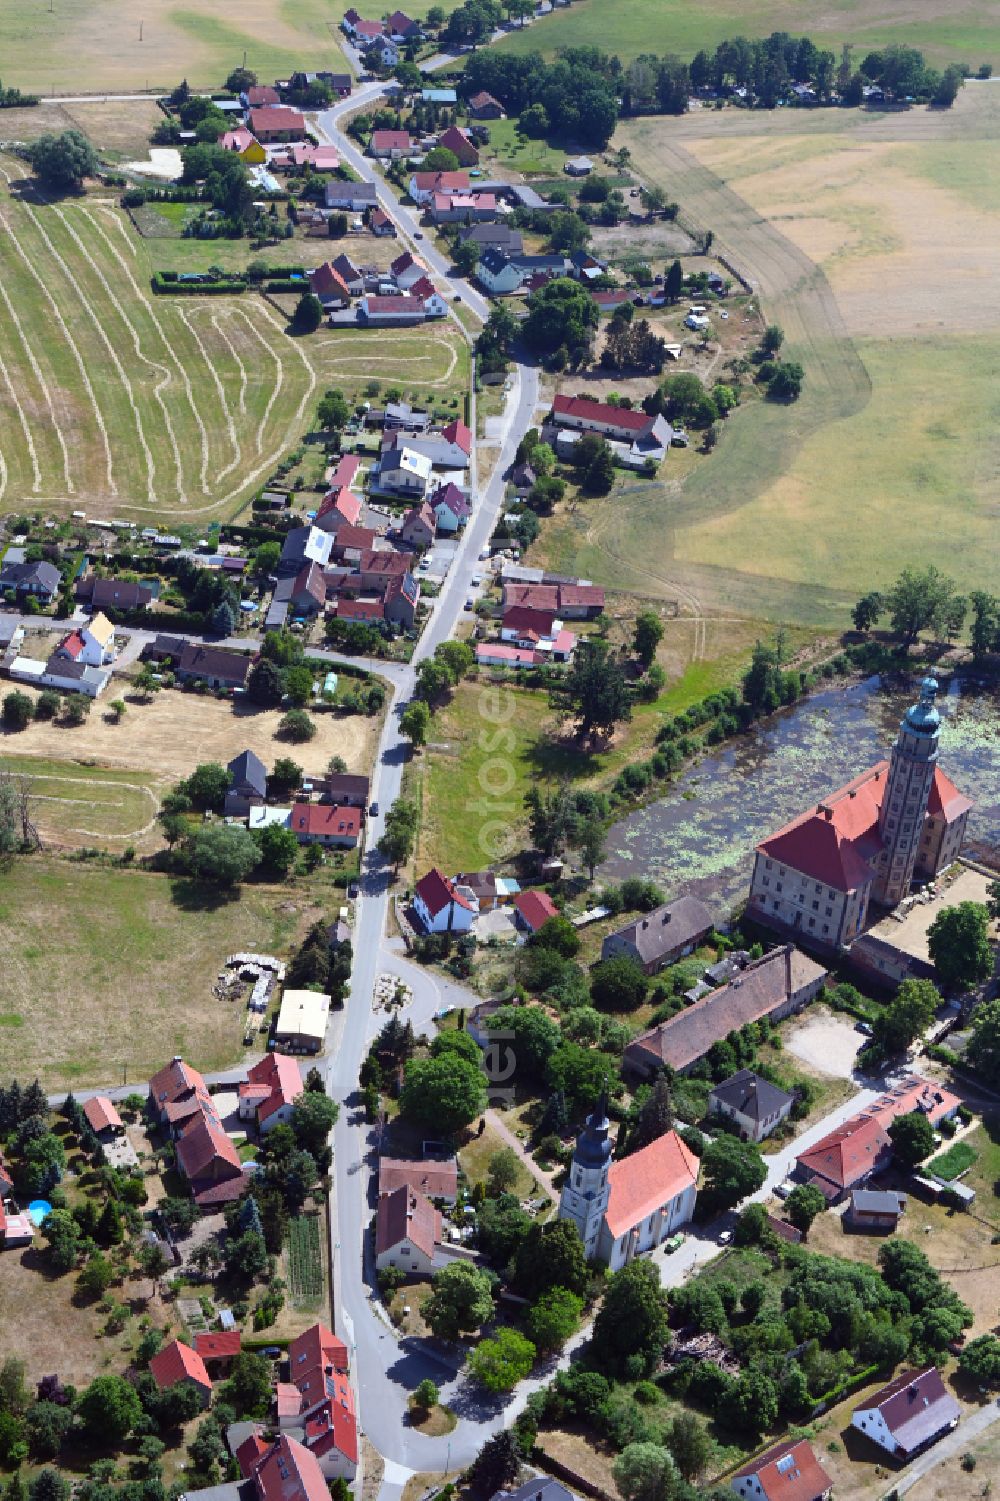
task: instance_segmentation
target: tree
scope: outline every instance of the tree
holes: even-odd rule
[[[33,1477],[28,1488],[28,1501],[68,1501],[71,1493],[69,1481],[55,1469],[47,1468],[42,1470]],[[8,1501],[12,1501],[12,1492],[19,1475],[19,1471],[8,1487],[6,1494]]]
[[[590,882],[593,883],[597,866],[604,858],[606,851],[606,835],[603,822],[597,817],[580,820],[577,826],[574,842],[581,859],[587,868]]]
[[[469,1474],[470,1479],[482,1495],[491,1496],[515,1479],[520,1468],[522,1458],[513,1429],[502,1429],[487,1441],[470,1467]]]
[[[468,1367],[472,1377],[493,1394],[510,1391],[529,1374],[536,1356],[536,1346],[520,1332],[510,1327],[501,1327],[493,1338],[481,1341],[468,1359]]]
[[[294,665],[285,670],[283,681],[286,696],[293,705],[301,707],[309,702],[312,694],[314,680],[312,671],[303,665]]]
[[[319,298],[310,292],[302,294],[296,306],[291,323],[292,332],[298,335],[306,335],[316,331],[321,326],[323,311]]]
[[[628,1444],[614,1462],[613,1471],[616,1486],[626,1501],[670,1501],[678,1490],[679,1472],[675,1461],[668,1449],[652,1441],[640,1441]]]
[[[326,391],[317,408],[317,420],[322,428],[339,430],[343,428],[351,416],[351,409],[341,390],[331,389]]]
[[[904,1052],[928,1027],[942,998],[931,981],[909,979],[901,984],[894,998],[872,1022],[873,1040],[884,1053],[891,1056]]]
[[[609,494],[613,488],[615,469],[613,452],[606,440],[601,439],[587,463],[581,481],[582,493],[593,496],[603,496]]]
[[[276,706],[281,703],[284,693],[284,686],[281,673],[277,665],[266,657],[262,657],[253,667],[248,675],[247,686],[247,697],[253,704],[268,707]]]
[[[542,1077],[548,1062],[560,1042],[561,1036],[560,1027],[541,1006],[520,1006],[508,1005],[499,1008],[489,1019],[487,1024],[490,1031],[509,1037],[512,1051],[516,1058],[518,1077],[522,1079],[537,1079]]]
[[[773,364],[767,384],[767,394],[769,399],[790,402],[797,400],[800,394],[804,378],[804,367],[797,361],[778,361]]]
[[[55,1458],[59,1453],[63,1442],[73,1423],[73,1413],[68,1405],[48,1400],[40,1400],[32,1405],[26,1416],[25,1426],[30,1450],[35,1457],[43,1459]]]
[[[298,1145],[318,1159],[327,1147],[330,1135],[339,1117],[339,1106],[325,1091],[307,1090],[294,1103],[290,1121]]]
[[[977,1008],[974,1016],[972,1032],[966,1053],[966,1058],[990,1087],[1000,1084],[1000,998],[986,1002]]]
[[[437,1337],[454,1341],[464,1332],[470,1332],[479,1328],[493,1315],[493,1281],[488,1273],[467,1262],[455,1262],[445,1266],[432,1277],[432,1295],[421,1306],[422,1316]]]
[[[650,982],[638,962],[626,957],[619,957],[602,961],[593,967],[591,983],[591,994],[595,1005],[602,1010],[631,1012],[644,1003]]]
[[[942,573],[932,564],[922,570],[904,569],[886,596],[886,606],[889,612],[892,632],[900,638],[904,647],[909,647],[923,630],[940,626],[948,605],[955,593],[954,581]]]
[[[384,829],[377,846],[379,852],[397,868],[409,859],[413,849],[417,823],[417,808],[413,800],[398,798],[385,814]]]
[[[649,1095],[640,1107],[635,1123],[628,1137],[628,1152],[632,1153],[650,1144],[672,1129],[674,1116],[669,1083],[663,1074],[658,1074]]]
[[[537,1299],[528,1313],[528,1327],[531,1338],[540,1351],[547,1352],[560,1348],[578,1329],[583,1306],[583,1298],[563,1287],[552,1287]]]
[[[513,1284],[524,1296],[535,1299],[555,1287],[563,1288],[578,1296],[585,1294],[589,1279],[584,1247],[575,1224],[568,1220],[555,1220],[542,1225],[534,1223],[516,1253]]]
[[[105,1255],[98,1251],[89,1257],[78,1277],[77,1287],[88,1296],[96,1299],[104,1295],[114,1280],[115,1272],[111,1263]]]
[[[991,1334],[984,1334],[969,1342],[959,1356],[958,1363],[960,1371],[981,1386],[997,1389],[1000,1385],[1000,1339]]]
[[[452,263],[459,275],[466,277],[472,276],[478,264],[481,254],[481,248],[475,241],[458,239],[453,245],[451,252]]]
[[[251,69],[243,67],[237,67],[230,72],[225,81],[226,90],[235,94],[244,93],[257,84],[258,80],[256,73]]]
[[[530,1217],[522,1208],[518,1199],[513,1194],[502,1194],[497,1198],[486,1198],[477,1208],[477,1239],[481,1251],[496,1267],[505,1268],[530,1229],[532,1222]]]
[[[457,170],[459,166],[458,156],[447,147],[436,146],[427,152],[423,164],[424,170],[439,172],[449,172]]]
[[[199,764],[185,781],[179,785],[178,791],[189,799],[190,805],[200,810],[221,813],[224,805],[225,796],[232,784],[232,774],[218,762]]]
[[[724,1134],[708,1144],[702,1157],[703,1183],[701,1198],[709,1214],[715,1214],[734,1207],[742,1200],[759,1190],[767,1177],[766,1167],[756,1145]]]
[[[270,1407],[272,1393],[270,1364],[263,1356],[242,1350],[233,1360],[229,1378],[221,1389],[223,1399],[233,1407],[240,1418],[261,1419],[266,1417]]]
[[[276,824],[271,824],[264,827],[258,835],[261,856],[264,867],[270,872],[281,878],[285,877],[297,861],[299,847],[297,838],[293,831]]]
[[[683,285],[683,271],[679,260],[675,259],[667,269],[664,285],[665,294],[669,302],[676,303],[682,295]]]
[[[692,1413],[681,1411],[674,1419],[664,1434],[665,1441],[683,1478],[689,1481],[696,1481],[711,1460],[713,1444],[705,1428]]]
[[[765,330],[761,340],[761,349],[765,356],[770,358],[777,354],[784,342],[784,333],[779,325],[768,325]]]
[[[216,605],[211,618],[211,630],[213,634],[224,638],[233,635],[236,625],[236,615],[231,602],[227,599],[223,599]]]
[[[226,888],[240,884],[261,862],[261,850],[253,836],[247,829],[237,825],[207,824],[195,832],[188,845],[188,855],[192,872],[200,880]]]
[[[928,929],[928,946],[930,957],[946,989],[968,990],[989,977],[993,972],[994,956],[989,934],[990,915],[987,906],[973,901],[963,901],[955,906],[942,908]]]
[[[307,742],[314,738],[317,732],[315,724],[309,713],[301,708],[293,708],[284,714],[278,723],[278,733],[285,738],[297,743]]]
[[[400,717],[400,731],[411,743],[414,748],[420,748],[426,743],[431,721],[431,713],[428,705],[423,699],[413,699],[407,706]]]
[[[752,1366],[744,1370],[723,1398],[720,1414],[728,1425],[740,1432],[757,1437],[775,1423],[778,1413],[778,1391],[776,1385],[762,1370]]]
[[[668,1339],[666,1298],[662,1291],[656,1269],[649,1262],[633,1262],[612,1277],[594,1325],[594,1346],[601,1351],[602,1364],[613,1373],[633,1377],[648,1374],[659,1362]]]
[[[4,697],[2,708],[2,718],[5,728],[19,731],[27,728],[34,717],[34,704],[30,696],[16,689]]]
[[[576,719],[578,740],[583,741],[598,735],[608,736],[619,723],[631,721],[632,706],[624,660],[614,652],[606,641],[592,637],[579,642],[570,668],[558,685],[550,690],[550,703],[566,718]]]
[[[520,1161],[516,1152],[510,1147],[503,1147],[491,1155],[488,1161],[488,1190],[494,1197],[514,1189],[520,1175]]]
[[[826,1200],[820,1191],[812,1185],[802,1184],[796,1186],[788,1196],[785,1202],[786,1213],[791,1224],[802,1233],[803,1237],[807,1237],[812,1224],[816,1217],[826,1209]]]
[[[268,1262],[267,1248],[262,1234],[251,1229],[238,1236],[228,1238],[226,1245],[225,1263],[227,1274],[235,1280],[250,1283],[263,1276],[267,1270]]]
[[[278,757],[268,778],[268,790],[277,797],[287,796],[301,787],[304,775],[302,767],[288,757]]]
[[[26,1380],[26,1362],[21,1357],[9,1355],[4,1360],[0,1370],[0,1411],[5,1411],[19,1417],[24,1415],[28,1409],[31,1401],[31,1396]]]
[[[529,939],[529,944],[535,947],[552,949],[564,958],[573,958],[579,952],[581,945],[579,934],[569,919],[562,914],[558,914],[547,919],[542,925]]]
[[[121,1377],[107,1373],[94,1379],[77,1401],[76,1410],[89,1438],[118,1447],[139,1421],[142,1411],[138,1394],[133,1386]]]
[[[401,1112],[415,1124],[440,1134],[451,1135],[482,1112],[486,1103],[486,1082],[481,1068],[458,1055],[444,1056],[412,1061],[407,1065],[400,1101]]]
[[[873,591],[863,596],[852,609],[852,621],[855,629],[862,633],[867,633],[876,625],[885,606],[883,598],[880,593]]]
[[[48,1242],[50,1263],[57,1272],[62,1273],[70,1271],[75,1265],[79,1250],[79,1235],[77,1223],[69,1211],[56,1209],[47,1215],[43,1223],[43,1234]]]
[[[562,784],[551,792],[543,793],[533,783],[525,795],[525,805],[529,814],[529,830],[535,846],[543,855],[553,856],[563,844],[570,837],[576,821],[575,802],[567,784]]]
[[[654,610],[647,610],[639,612],[635,622],[633,641],[633,647],[640,665],[644,670],[649,668],[655,658],[657,647],[664,634],[664,628],[659,616]]]
[[[438,1404],[440,1397],[439,1389],[435,1382],[429,1378],[425,1378],[418,1385],[413,1394],[413,1402],[416,1407],[426,1412]]]
[[[263,576],[270,575],[276,569],[280,559],[281,547],[277,541],[267,541],[259,545],[255,551],[253,564],[254,572]]]
[[[560,277],[547,283],[544,287],[530,295],[528,301],[528,315],[522,326],[522,335],[528,348],[544,356],[550,356],[554,350],[565,350],[570,363],[581,363],[591,352],[599,316],[598,308],[587,288],[568,278]]]
[[[86,136],[76,130],[67,130],[58,135],[44,134],[28,146],[24,152],[35,173],[46,186],[58,192],[80,191],[85,178],[95,176],[99,169],[97,154]]]
[[[894,1158],[898,1165],[907,1169],[913,1169],[935,1149],[934,1130],[923,1111],[913,1111],[894,1119],[887,1130],[893,1145]]]

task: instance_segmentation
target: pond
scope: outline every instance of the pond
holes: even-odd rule
[[[916,682],[904,689],[883,687],[877,676],[863,682],[820,691],[702,759],[675,780],[668,795],[630,814],[611,828],[600,878],[618,881],[632,874],[652,878],[671,896],[683,890],[700,896],[720,917],[747,894],[755,845],[803,810],[889,754],[903,713],[918,697]],[[976,803],[969,820],[965,852],[995,862],[1000,858],[1000,759],[999,754],[1000,692],[957,678],[938,697],[942,726],[939,760],[945,772]]]

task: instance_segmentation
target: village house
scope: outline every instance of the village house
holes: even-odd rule
[[[263,144],[274,142],[285,142],[297,140],[305,136],[305,118],[299,111],[283,105],[252,108],[247,115],[249,128],[256,140]]]
[[[401,1187],[412,1189],[431,1200],[454,1204],[457,1198],[458,1186],[458,1167],[456,1158],[414,1160],[380,1157],[378,1189],[380,1196],[392,1194]]]
[[[472,513],[471,503],[454,482],[449,482],[431,492],[428,498],[435,514],[438,531],[445,533],[455,533],[465,526]]]
[[[401,160],[409,157],[414,149],[414,144],[407,130],[377,129],[372,132],[368,149],[371,156],[383,160]]]
[[[0,591],[11,591],[20,598],[30,596],[38,599],[45,604],[51,603],[60,587],[61,577],[59,569],[52,563],[43,560],[35,562],[17,561],[4,562],[0,568]]]
[[[272,169],[293,172],[307,168],[314,173],[335,173],[340,167],[340,156],[335,147],[309,142],[293,142],[268,148],[268,164]],[[328,225],[325,215],[319,214],[319,224],[328,232]]]
[[[661,416],[647,414],[640,408],[617,407],[588,397],[572,397],[557,394],[553,401],[551,419],[556,427],[578,432],[596,432],[608,438],[628,445],[638,453],[645,453],[654,458],[662,458],[671,443],[672,431],[669,423]]]
[[[250,166],[263,166],[268,160],[268,153],[250,129],[242,126],[225,133],[221,138],[219,144],[223,149],[235,153]]]
[[[424,322],[429,315],[428,303],[426,299],[416,296],[367,294],[359,300],[357,311],[358,322],[374,327],[399,326],[410,326]],[[439,298],[434,303],[435,311],[442,305]]]
[[[300,1069],[293,1059],[274,1053],[270,1053],[249,1069],[248,1078],[238,1086],[240,1119],[255,1123],[262,1134],[266,1134],[279,1124],[287,1124],[291,1119],[295,1102],[304,1091]]]
[[[409,193],[414,202],[425,207],[432,201],[436,193],[449,194],[468,194],[470,187],[470,180],[468,172],[463,170],[451,170],[447,171],[419,171],[412,174],[409,179],[408,186]]]
[[[794,1095],[782,1089],[748,1069],[741,1069],[729,1078],[714,1086],[709,1095],[707,1115],[724,1118],[737,1127],[741,1139],[759,1143],[772,1133],[789,1115],[795,1102]]]
[[[365,52],[365,61],[367,66],[372,68],[393,69],[399,64],[401,57],[400,44],[393,39],[386,36],[381,36],[370,43]]]
[[[392,262],[390,268],[391,277],[399,288],[406,291],[428,274],[426,265],[406,250]]]
[[[934,704],[937,682],[930,677],[922,684],[920,701],[906,712],[890,760],[883,760],[757,845],[748,905],[754,918],[782,931],[802,932],[818,947],[832,951],[847,949],[868,923],[870,906],[894,908],[909,892],[913,879],[932,879],[960,855],[971,804],[937,765],[940,716]]]
[[[502,105],[495,97],[485,91],[480,91],[468,100],[468,109],[471,117],[478,120],[497,120],[505,118],[505,113]]]
[[[327,181],[324,187],[324,202],[327,210],[360,213],[377,207],[376,185],[372,182],[348,182],[337,180]]]
[[[503,586],[503,608],[522,607],[552,612],[564,619],[594,619],[603,612],[605,605],[605,593],[602,587],[580,583],[525,583],[505,578]]]
[[[126,1128],[116,1107],[107,1095],[94,1095],[83,1103],[83,1114],[100,1142],[108,1143],[125,1136]]]
[[[191,641],[186,641],[176,671],[177,680],[183,683],[202,681],[212,688],[231,691],[245,689],[253,659],[249,656],[232,651]]]
[[[276,1045],[294,1053],[319,1053],[324,1045],[332,997],[310,990],[286,989],[283,994],[274,1033]]]
[[[76,598],[82,603],[88,604],[93,612],[114,609],[124,611],[149,609],[154,594],[149,586],[137,582],[114,578],[101,578],[89,573],[78,582],[75,591]]]
[[[316,804],[305,802],[295,802],[289,826],[301,845],[319,844],[325,848],[355,849],[361,839],[362,817],[359,809],[326,804]]]
[[[849,1228],[857,1231],[882,1233],[895,1231],[906,1208],[907,1195],[895,1190],[876,1190],[861,1188],[852,1191],[843,1222]]]
[[[479,165],[479,152],[466,131],[457,126],[453,125],[443,131],[438,138],[439,147],[449,150],[456,156],[460,168],[473,168]]]
[[[380,491],[408,497],[424,498],[430,482],[432,467],[431,460],[407,444],[392,448],[382,454],[377,473],[377,486]]]
[[[428,208],[429,216],[435,224],[457,224],[470,225],[476,222],[490,222],[496,219],[497,211],[497,200],[493,194],[481,193],[473,195],[452,195],[435,193]]]
[[[930,1366],[920,1371],[904,1371],[854,1410],[850,1424],[895,1459],[908,1460],[957,1426],[961,1413],[958,1403],[945,1388],[941,1375],[936,1367]]]
[[[332,545],[332,537],[321,528],[308,524],[287,532],[283,545],[279,566],[281,572],[287,575],[297,575],[305,564],[312,562],[324,567],[328,564]]]
[[[420,40],[422,33],[419,24],[401,11],[397,10],[388,16],[386,23],[389,34],[395,39],[401,41]]]
[[[350,303],[351,297],[350,289],[330,262],[325,262],[309,274],[310,289],[319,300],[324,309],[339,309],[347,307]]]
[[[198,1333],[194,1339],[194,1350],[204,1363],[206,1370],[213,1381],[227,1377],[234,1359],[241,1352],[242,1336],[240,1330],[222,1330]]]
[[[359,808],[363,810],[367,807],[370,788],[369,778],[365,775],[336,772],[330,772],[323,779],[318,779],[322,797],[326,800],[343,806]]]
[[[714,926],[711,913],[699,899],[685,894],[673,902],[664,905],[605,936],[601,950],[602,960],[620,957],[630,958],[642,968],[645,974],[651,975],[691,953],[707,939]],[[513,610],[504,613],[505,627],[509,615],[514,614]]]
[[[117,653],[113,626],[103,613],[99,612],[91,617],[89,624],[82,626],[65,637],[53,655],[56,659],[75,661],[90,667],[103,667],[114,663]]]
[[[179,1171],[189,1180],[192,1196],[200,1208],[210,1210],[240,1197],[246,1185],[246,1178],[235,1146],[224,1130],[214,1101],[202,1075],[177,1056],[149,1081],[150,1111],[176,1141],[176,1158]]]
[[[568,274],[569,260],[562,254],[540,254],[510,253],[494,245],[488,245],[483,248],[475,273],[477,279],[491,296],[511,295],[525,288],[532,278],[562,276]]]
[[[495,248],[511,256],[520,255],[523,251],[523,238],[520,230],[502,222],[490,222],[486,223],[475,223],[460,232],[459,239],[463,242],[473,243],[482,249]]]
[[[526,669],[542,665],[545,660],[540,652],[532,648],[517,647],[495,641],[479,642],[476,647],[476,659],[477,665],[516,669]]]
[[[362,500],[350,490],[343,488],[326,493],[313,523],[317,528],[330,534],[334,538],[330,552],[331,557],[335,555],[338,548],[348,544],[341,540],[341,534],[346,531],[352,534],[365,533],[375,537],[374,529],[358,526],[358,520],[363,512]]]
[[[429,1276],[434,1269],[436,1247],[441,1238],[441,1214],[424,1194],[407,1185],[403,1185],[379,1196],[376,1216],[375,1249],[376,1266],[379,1271],[391,1265],[411,1276]]]
[[[224,815],[228,817],[246,817],[252,808],[260,806],[267,801],[267,773],[264,764],[252,750],[246,749],[226,764],[232,780],[225,799]]]
[[[411,547],[421,551],[426,550],[434,543],[436,532],[436,520],[434,511],[426,499],[421,504],[410,509],[403,516],[399,532],[401,540]]]
[[[467,893],[434,867],[417,882],[413,898],[413,910],[426,933],[467,932],[478,914],[478,904],[471,893]]]
[[[828,1501],[832,1494],[832,1482],[817,1460],[809,1442],[805,1439],[787,1440],[767,1449],[737,1471],[729,1483],[742,1501]]]
[[[578,1229],[588,1260],[599,1258],[614,1272],[631,1262],[637,1255],[652,1250],[692,1218],[696,1202],[699,1161],[674,1130],[669,1131],[635,1153],[612,1162],[614,1144],[611,1138],[606,1096],[602,1095],[579,1136],[560,1200],[559,1217],[570,1220]]]
[[[805,1007],[820,992],[828,973],[812,960],[789,944],[774,950],[748,965],[739,976],[638,1037],[625,1049],[624,1064],[628,1073],[641,1078],[650,1077],[665,1065],[683,1074],[708,1051],[712,1045],[748,1023],[767,1019],[775,1022]]]
[[[559,915],[558,910],[548,893],[536,888],[516,892],[513,901],[516,925],[523,931],[533,934],[538,932],[548,920]]]
[[[486,913],[511,904],[521,888],[519,882],[515,878],[502,876],[491,870],[459,874],[455,878],[458,885],[469,890],[478,901],[480,913]]]
[[[419,434],[396,434],[383,442],[396,448],[404,440],[407,448],[425,457],[434,468],[455,471],[466,469],[470,466],[473,439],[471,431],[461,419],[455,419],[438,432]]]
[[[212,1382],[201,1356],[192,1348],[178,1339],[174,1339],[155,1354],[149,1362],[149,1370],[159,1391],[166,1391],[183,1384],[190,1387],[198,1393],[203,1409],[210,1404],[212,1393]]]
[[[275,106],[280,104],[280,97],[276,88],[270,85],[255,84],[249,87],[243,97],[247,108],[256,108],[266,106]]]

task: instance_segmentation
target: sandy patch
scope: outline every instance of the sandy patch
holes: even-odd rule
[[[823,1009],[811,1013],[804,1022],[789,1033],[784,1041],[784,1048],[821,1074],[848,1079],[854,1071],[856,1055],[865,1042],[864,1037],[856,1031],[852,1022]]]

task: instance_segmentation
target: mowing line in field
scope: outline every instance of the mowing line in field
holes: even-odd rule
[[[41,238],[45,243],[50,253],[63,272],[67,286],[75,293],[78,305],[87,313],[108,353],[117,372],[133,414],[138,440],[146,458],[149,498],[155,502],[157,498],[153,481],[154,465],[133,395],[132,388],[116,351],[94,310],[61,254],[56,249],[35,212],[28,204],[24,205]]]
[[[137,282],[130,268],[103,228],[91,214],[87,213],[88,218],[129,281],[139,302],[144,306],[161,340],[169,358],[176,369],[184,386],[188,403],[200,434],[201,450],[201,492],[206,495],[210,494],[208,481],[209,443],[207,432],[199,409],[196,403],[188,372],[174,351],[171,341],[165,333],[153,305]]]
[[[127,315],[121,297],[117,298],[103,273],[61,208],[53,206],[56,214],[107,293],[111,303],[116,309],[131,337],[136,357],[151,369],[160,373],[161,378],[153,387],[153,395],[160,407],[174,456],[178,497],[182,502],[187,499],[184,487],[181,452],[178,444],[167,404],[163,398],[162,391],[173,383],[170,370],[164,365],[147,357],[142,351],[140,338],[136,329]],[[148,462],[155,468],[151,452],[143,439]],[[153,492],[153,472],[150,476],[150,488]]]
[[[269,343],[262,333],[254,324],[243,308],[236,308],[233,313],[246,323],[254,337],[259,341],[276,362],[277,378],[257,429],[256,445],[258,456],[263,452],[265,430],[270,413],[284,380],[284,367],[279,353]]]
[[[239,462],[242,452],[225,391],[214,365],[196,328],[190,319],[190,313],[196,310],[178,307],[176,310],[187,328],[198,348],[214,383],[218,397],[220,410],[226,421],[230,440],[233,450],[233,457],[229,464],[216,472],[215,479],[219,482],[232,471]]]
[[[389,364],[394,368],[400,365],[425,364],[433,360],[433,354],[406,357],[370,355],[360,352],[355,353],[337,353],[336,365],[363,363],[367,367]],[[449,345],[450,361],[447,371],[435,378],[426,377],[426,385],[437,386],[447,382],[455,368],[458,357],[456,345],[451,340],[445,342]],[[318,342],[319,349],[331,346],[336,350],[339,340],[328,338]]]
[[[111,786],[143,794],[158,809],[158,799],[149,787],[142,784],[115,781],[110,783],[104,783],[92,778],[71,777],[56,773],[38,773],[28,771],[24,773],[32,782],[46,780],[55,781],[67,785],[74,784],[100,788]],[[153,817],[141,827],[119,834],[72,827],[67,832],[86,835],[90,837],[112,839],[130,839],[142,836],[151,830],[156,822],[156,813]],[[57,794],[32,793],[37,800],[65,804],[95,805],[95,799],[62,797]],[[121,807],[125,806],[123,801],[112,802],[106,801],[97,805],[102,808]]]
[[[41,477],[34,442],[25,413],[17,394],[6,363],[0,358],[0,366],[13,404],[16,409],[32,465],[33,473],[32,491],[37,494],[41,487]],[[9,309],[10,305],[5,289],[0,281],[0,293]],[[4,471],[4,486],[6,486],[6,465]]]
[[[112,221],[124,240],[130,254],[134,259],[138,259],[138,249],[115,203],[112,199],[110,202],[101,201],[96,205],[102,213],[111,217]]]
[[[240,388],[238,402],[240,412],[243,417],[247,416],[246,396],[248,381],[247,371],[239,354],[229,335],[219,320],[219,314],[213,311],[212,324],[227,346],[239,370],[240,376]],[[231,313],[236,309],[229,309]]]
[[[104,419],[97,402],[87,369],[76,343],[63,316],[48,287],[13,231],[8,224],[8,235],[12,245],[45,297],[69,349],[73,356],[93,409],[96,422],[104,445],[108,488],[112,496],[117,496],[117,486],[114,480],[111,447]],[[9,189],[11,178],[4,169],[0,167],[0,173],[6,181]]]

